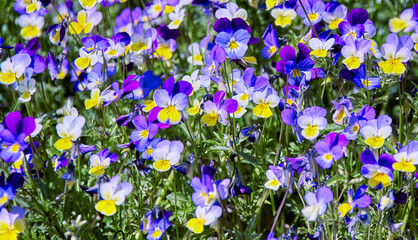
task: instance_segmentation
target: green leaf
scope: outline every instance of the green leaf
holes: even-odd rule
[[[338,182],[336,181],[340,181],[345,179],[345,176],[343,175],[337,175],[333,177],[327,182],[327,186],[331,186],[335,184],[336,183]]]

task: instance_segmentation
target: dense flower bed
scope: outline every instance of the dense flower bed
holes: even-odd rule
[[[417,63],[418,39],[418,5],[410,1],[391,1],[253,0],[246,1],[210,0],[155,0],[150,2],[123,0],[18,0],[2,2],[0,49],[0,113],[0,239],[324,239],[417,239],[418,137]]]

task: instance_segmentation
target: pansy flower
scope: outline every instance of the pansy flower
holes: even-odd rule
[[[91,97],[90,99],[86,99],[84,103],[86,109],[89,109],[93,107],[99,108],[103,105],[106,106],[116,99],[117,95],[115,91],[111,90],[106,90],[101,93],[99,88],[96,88],[91,91]]]
[[[131,182],[120,182],[120,176],[116,175],[109,180],[109,182],[100,185],[100,194],[101,200],[96,204],[95,209],[101,213],[107,216],[114,215],[117,211],[117,207],[115,207],[124,203],[126,197],[132,192],[133,188]]]
[[[77,140],[81,135],[83,127],[85,123],[85,119],[82,115],[78,117],[73,115],[69,115],[64,117],[62,123],[60,123],[56,126],[57,132],[60,138],[54,145],[59,151],[71,149],[73,145],[73,142]]]
[[[264,186],[269,189],[276,191],[280,188],[279,187],[284,185],[284,179],[283,168],[279,166],[276,167],[272,165],[270,165],[269,168],[269,170],[267,170],[266,175],[268,179]]]
[[[131,40],[129,35],[126,33],[121,32],[112,37],[108,40],[109,44],[109,46],[104,53],[105,58],[106,60],[113,59],[117,58],[124,55],[126,50],[126,47],[130,44]]]
[[[290,85],[294,86],[298,86],[306,84],[311,78],[311,73],[310,71],[316,63],[310,58],[310,51],[308,47],[303,43],[299,43],[298,46],[299,51],[297,56],[294,48],[290,46],[285,46],[281,49],[280,54],[281,60],[277,62],[276,66],[276,70],[280,73],[286,74],[288,77],[288,81]]]
[[[98,154],[92,154],[90,157],[90,167],[89,174],[90,174],[96,177],[103,175],[105,170],[110,164],[110,162],[116,162],[118,159],[118,155],[114,153],[110,153],[108,148],[100,150]]]
[[[150,140],[143,144],[139,145],[136,146],[136,148],[139,152],[143,153],[141,155],[141,158],[149,160],[152,159],[152,155],[153,151],[157,148],[158,143],[162,141],[162,138],[157,138]]]
[[[211,81],[209,77],[204,75],[197,75],[199,74],[199,70],[197,69],[189,76],[190,75],[185,75],[182,79],[182,81],[184,81],[188,82],[192,85],[193,89],[192,94],[198,90],[202,87],[206,88],[207,89],[209,88]]]
[[[276,107],[279,103],[280,100],[276,92],[271,88],[267,88],[263,91],[257,91],[253,93],[252,99],[255,106],[253,109],[253,114],[258,117],[267,118],[268,118],[273,115],[271,108],[272,108]]]
[[[157,171],[162,172],[168,171],[171,167],[172,166],[176,165],[179,161],[181,156],[181,154],[184,148],[183,144],[179,141],[173,141],[165,140],[158,143],[157,148],[152,151],[152,157],[154,161],[153,166]]]
[[[239,8],[237,4],[233,2],[229,2],[224,6],[227,8],[219,8],[215,13],[215,17],[219,19],[222,18],[227,18],[230,20],[232,20],[234,18],[240,18],[244,20],[247,20],[247,12],[245,9],[241,8]]]
[[[45,165],[46,167],[49,162],[52,164],[52,168],[53,168],[55,172],[62,168],[67,166],[68,162],[68,160],[65,156],[67,152],[65,151],[58,157],[57,155],[53,155],[49,161],[47,160],[45,161]]]
[[[351,35],[346,38],[345,42],[345,46],[341,49],[341,53],[344,57],[345,58],[343,62],[348,69],[349,70],[356,69],[360,67],[360,64],[364,62],[364,57],[367,53],[369,50],[371,46],[371,42],[369,40],[363,39],[354,40],[352,36]]]
[[[338,212],[339,210],[339,216],[342,217],[346,216],[346,214],[350,212],[351,213],[354,211],[355,207],[361,208],[365,208],[369,206],[370,205],[372,201],[371,197],[367,194],[366,193],[367,189],[367,185],[363,185],[359,187],[354,196],[354,190],[349,188],[348,193],[348,203],[344,203],[339,205]]]
[[[243,57],[249,45],[253,44],[258,42],[259,38],[251,38],[250,34],[252,30],[244,20],[240,18],[235,18],[231,20],[227,18],[219,18],[215,23],[213,28],[218,33],[215,39],[215,43],[220,47],[225,50],[227,56],[232,59],[238,59]]]
[[[23,53],[21,54],[17,54],[11,57],[12,58],[7,58],[6,61],[5,61],[1,63],[0,82],[4,84],[12,84],[24,77],[24,74],[26,69],[31,63],[31,59],[30,55]]]
[[[144,115],[137,115],[132,121],[136,129],[136,130],[132,132],[131,137],[132,142],[136,145],[141,145],[150,140],[154,138],[158,131],[158,125],[156,124],[150,123],[149,124]]]
[[[3,122],[3,126],[4,128],[0,130],[0,158],[7,162],[14,162],[20,158],[24,150],[28,147],[28,143],[26,141],[27,137],[34,131],[36,126],[33,117],[25,117],[24,119],[19,111],[15,111],[7,114]]]
[[[376,114],[375,110],[371,107],[367,105],[365,105],[357,112],[359,113],[351,113],[348,120],[348,126],[344,129],[343,133],[347,138],[349,140],[355,140],[357,137],[357,135],[362,126],[366,125],[367,121],[371,120],[375,118]]]
[[[411,59],[412,55],[411,50],[414,46],[412,39],[408,36],[404,35],[399,38],[396,33],[393,33],[388,35],[386,39],[386,43],[381,46],[381,51],[384,59],[387,60],[379,62],[379,65],[382,69],[385,74],[394,74],[398,75],[404,73],[406,69],[405,63]]]
[[[378,119],[374,119],[366,122],[368,123],[360,129],[360,131],[364,138],[366,144],[375,149],[377,149],[383,146],[384,142],[385,139],[389,137],[392,133],[392,129],[391,126],[392,120],[389,116],[385,115],[382,115],[377,118]]]
[[[180,25],[183,21],[185,13],[185,9],[181,9],[175,8],[174,12],[171,12],[168,16],[168,17],[171,21],[169,25],[167,27],[170,29],[178,29]]]
[[[135,88],[133,87],[128,89],[132,89],[132,94],[123,94],[126,98],[131,99],[138,100],[146,98],[152,90],[157,89],[161,84],[161,78],[158,76],[153,74],[153,71],[147,71],[140,75],[130,75],[124,80],[127,81],[134,81],[139,83],[139,86]],[[126,86],[125,89],[128,85],[123,84]],[[125,91],[128,90],[127,88]]]
[[[24,183],[24,178],[22,174],[18,173],[10,173],[5,182],[4,172],[2,172],[0,176],[0,208],[4,206],[8,201],[13,199],[15,197],[15,193],[17,189],[22,187]]]
[[[238,102],[234,99],[225,99],[225,91],[217,91],[213,97],[213,101],[209,100],[204,103],[204,109],[205,113],[202,118],[203,123],[208,126],[213,126],[219,121],[222,125],[226,125],[228,122],[228,114],[233,113],[237,110],[238,106]]]
[[[385,153],[379,156],[378,160],[376,161],[375,157],[372,151],[368,149],[365,149],[360,156],[361,162],[366,165],[363,165],[360,171],[362,175],[369,179],[369,185],[376,189],[381,189],[389,186],[393,179],[392,171],[393,171],[392,165],[396,162],[394,158],[389,154]]]
[[[202,73],[206,76],[207,76],[211,77],[214,72],[217,76],[219,72],[219,68],[220,64],[224,62],[226,58],[226,55],[225,50],[217,45],[216,45],[212,48],[211,52],[206,54],[205,59],[205,65],[202,70]]]
[[[283,28],[287,26],[292,24],[292,20],[297,16],[297,14],[294,9],[296,5],[296,1],[285,1],[285,3],[280,5],[279,7],[274,8],[271,12],[272,17],[275,19],[275,25]]]
[[[25,15],[21,15],[18,20],[18,24],[22,27],[21,33],[22,37],[26,40],[28,40],[41,36],[43,25],[44,27],[44,18],[37,13],[30,13],[32,14]]]
[[[365,88],[369,90],[372,90],[380,87],[380,78],[375,76],[369,77],[367,75],[366,68],[364,64],[361,64],[359,68],[351,70],[344,68],[340,71],[339,76],[344,79],[350,81],[354,82],[357,87],[361,88]]]
[[[345,5],[341,4],[339,4],[339,5],[331,9],[324,12],[322,16],[324,21],[329,24],[329,29],[333,30],[338,28],[339,24],[344,20],[347,14],[347,8]]]
[[[318,57],[326,57],[328,52],[332,47],[335,41],[335,39],[334,38],[330,36],[330,31],[327,31],[320,33],[317,38],[311,38],[308,43],[312,50],[311,55]]]
[[[391,190],[388,195],[389,196],[382,196],[380,200],[378,205],[378,209],[379,211],[383,211],[392,207],[394,203],[395,199],[393,192],[393,190]]]
[[[306,25],[310,25],[310,24],[314,25],[321,21],[322,19],[322,15],[325,10],[325,4],[321,1],[323,0],[300,0],[302,1],[298,1],[298,7],[296,11],[299,16],[303,18],[303,23]],[[302,7],[303,4],[304,10]]]
[[[395,170],[406,172],[414,172],[416,169],[415,165],[418,165],[418,141],[411,141],[405,146],[400,149],[399,152],[394,155],[394,157],[396,161],[392,166]]]
[[[204,49],[201,49],[201,48],[198,43],[191,43],[188,47],[188,52],[192,55],[187,57],[187,60],[189,64],[192,64],[196,66],[200,66],[203,65],[203,58],[200,51],[204,52]]]
[[[348,145],[348,141],[344,135],[335,133],[336,132],[331,132],[326,136],[324,140],[320,141],[315,144],[315,150],[318,154],[315,160],[321,168],[326,169],[330,168],[332,166],[333,162],[339,160],[343,155],[343,149]]]
[[[156,49],[155,48],[155,53],[154,53],[156,57],[161,58],[161,60],[169,60],[172,58],[173,54],[177,48],[177,44],[175,39],[169,39],[167,40],[163,38],[159,37],[158,40],[158,45]]]
[[[240,173],[239,172],[237,167],[234,168],[233,179],[233,184],[231,190],[230,188],[231,196],[233,197],[243,195],[247,195],[252,193],[254,191],[248,186],[244,185],[242,177]],[[226,189],[228,189],[229,181],[227,185],[226,184]],[[224,195],[227,196],[227,194]],[[291,194],[291,189],[290,192]]]
[[[214,205],[212,206],[205,206],[207,207],[197,206],[196,209],[195,214],[195,218],[190,219],[187,223],[187,228],[191,230],[193,232],[198,234],[203,232],[205,224],[206,225],[210,225],[216,221],[222,214],[222,209],[220,206]]]
[[[338,102],[332,100],[333,105],[336,110],[333,115],[332,118],[335,124],[341,125],[343,122],[346,116],[349,116],[350,114],[349,110],[353,110],[353,106],[351,102],[347,97],[343,98]]]
[[[192,85],[185,81],[180,81],[176,83],[173,77],[171,77],[162,84],[162,89],[156,90],[153,96],[154,101],[159,108],[153,111],[153,114],[158,114],[157,117],[158,121],[165,124],[176,125],[181,121],[181,116],[180,112],[186,108],[188,104],[188,97],[191,93],[193,89]]]
[[[364,23],[365,24],[369,16],[368,12],[365,9],[359,8],[356,9],[353,9],[349,11],[348,15],[346,20],[339,23],[338,28],[339,29],[341,33],[341,37],[345,40],[350,36],[352,37],[354,41],[361,38],[365,31]]]
[[[102,13],[98,11],[97,12],[95,7],[86,10],[80,10],[77,15],[77,22],[74,21],[68,24],[70,25],[68,28],[70,34],[80,34],[83,30],[85,34],[89,34],[93,29],[95,26],[99,24],[102,19]]]
[[[282,4],[282,3],[286,1],[287,0],[266,0],[265,2],[267,9],[268,10],[269,10],[274,7],[276,7]]]
[[[326,212],[327,208],[327,204],[329,204],[333,199],[334,198],[333,193],[330,188],[326,187],[323,187],[319,188],[316,194],[313,192],[308,192],[304,197],[305,201],[307,205],[306,207],[302,209],[302,214],[306,217],[308,221],[314,221],[318,218],[316,217],[322,215]]]
[[[265,47],[261,50],[261,54],[265,59],[269,59],[271,57],[276,53],[277,53],[280,47],[276,29],[275,30],[271,24],[266,28],[266,29],[262,37]]]
[[[131,38],[132,44],[130,48],[132,51],[139,55],[144,54],[151,54],[157,47],[157,40],[156,42],[157,34],[157,29],[153,28],[144,29],[143,23],[139,23],[135,28],[135,30],[132,35]]]
[[[405,32],[409,32],[413,31],[417,23],[416,19],[412,18],[414,17],[414,10],[411,8],[407,9],[405,9],[400,15],[398,19],[398,17],[392,18],[389,21],[389,25],[391,33],[392,32],[397,33],[403,30]]]
[[[161,218],[153,219],[154,221],[150,223],[150,226],[144,231],[147,235],[147,240],[160,240],[163,236],[165,232],[171,225],[168,219],[171,215],[169,212],[165,211],[163,212],[166,212]],[[142,224],[141,227],[143,226]]]
[[[25,230],[26,226],[24,219],[25,211],[21,207],[17,206],[18,207],[13,207],[9,212],[6,208],[2,208],[0,212],[0,239],[18,239],[18,234],[23,232]]]
[[[319,136],[320,130],[321,130],[325,129],[327,125],[327,121],[325,117],[326,113],[327,113],[325,109],[324,109],[320,107],[314,106],[312,107],[307,108],[303,111],[303,115],[299,116],[297,119],[297,123],[302,130],[301,132],[302,136],[309,140],[312,140]]]
[[[228,195],[228,187],[230,183],[230,179],[224,179],[220,181],[214,181],[213,177],[215,173],[215,169],[210,166],[201,165],[201,178],[195,177],[192,179],[190,184],[194,191],[192,195],[192,199],[195,205],[200,206],[207,206],[212,205],[220,199],[226,199]]]

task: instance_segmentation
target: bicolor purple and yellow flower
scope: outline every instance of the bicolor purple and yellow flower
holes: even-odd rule
[[[266,29],[262,37],[265,46],[260,52],[262,56],[266,59],[268,59],[278,52],[280,46],[278,38],[276,28],[275,30],[271,24],[266,28]]]
[[[27,149],[28,145],[27,139],[34,130],[36,126],[33,117],[25,117],[24,119],[19,111],[15,111],[7,114],[3,122],[3,125],[0,125],[0,157],[3,161],[8,162],[15,162],[23,155],[23,151]]]
[[[327,121],[325,117],[327,113],[325,109],[324,109],[320,107],[314,106],[312,107],[306,108],[303,112],[303,114],[297,118],[297,122],[298,126],[302,129],[301,133],[303,137],[309,140],[312,140],[318,137],[320,130],[324,130],[325,129],[327,125]]]
[[[180,161],[181,155],[182,152],[184,148],[183,144],[179,141],[173,141],[165,140],[160,142],[159,142],[156,148],[152,152],[152,157],[154,161],[153,166],[157,171],[162,172],[168,171],[171,167],[175,165]]]
[[[371,42],[369,40],[363,39],[354,40],[352,36],[351,35],[346,38],[345,42],[345,46],[341,49],[341,53],[344,57],[345,59],[343,61],[344,65],[346,66],[348,70],[356,69],[360,67],[360,64],[364,62],[364,57],[367,53],[369,50],[371,46]]]
[[[132,121],[136,129],[136,130],[131,133],[131,138],[132,142],[136,145],[141,145],[154,138],[158,131],[158,125],[156,124],[150,123],[149,124],[144,115],[138,115]]]
[[[18,24],[22,27],[22,29],[20,33],[22,37],[26,40],[28,40],[41,36],[42,32],[42,29],[44,25],[44,19],[40,14],[36,13],[30,13],[32,14],[25,15],[21,15],[18,20]]]
[[[347,8],[345,5],[341,4],[339,4],[339,5],[331,9],[324,12],[322,16],[324,21],[329,24],[329,28],[332,30],[337,29],[340,23],[346,18],[347,14]]]
[[[392,129],[391,126],[392,120],[389,116],[385,115],[382,115],[377,118],[378,119],[374,119],[366,122],[368,123],[360,129],[360,133],[363,135],[366,144],[375,149],[377,149],[383,146],[384,142],[385,139],[389,137],[392,133]]]
[[[348,145],[348,141],[343,134],[338,134],[335,132],[331,132],[326,136],[324,140],[320,141],[315,144],[315,150],[318,154],[315,160],[321,168],[326,169],[330,168],[332,166],[333,162],[339,160],[343,155],[344,148]]]
[[[100,194],[101,200],[95,205],[95,209],[106,216],[110,216],[114,215],[117,211],[117,206],[123,204],[127,196],[132,192],[133,188],[131,182],[120,182],[120,176],[116,175],[109,180],[109,182],[100,185]]]
[[[386,43],[381,46],[381,51],[384,59],[387,60],[379,62],[379,67],[381,67],[384,73],[389,74],[393,74],[398,75],[404,73],[406,69],[405,63],[411,59],[412,55],[411,50],[414,46],[414,43],[410,37],[406,35],[402,35],[399,39],[396,33],[393,33],[388,35],[386,39]]]
[[[84,103],[85,107],[87,110],[94,107],[99,108],[103,105],[102,104],[105,106],[109,105],[111,102],[117,98],[117,95],[115,91],[111,90],[104,90],[101,94],[99,88],[96,88],[91,91],[91,97],[90,99],[86,99]]]
[[[93,176],[98,177],[104,174],[105,170],[110,164],[112,162],[116,162],[118,159],[118,155],[114,153],[110,153],[108,148],[100,150],[98,154],[92,154],[90,157],[90,168],[89,173]]]
[[[358,9],[354,9],[350,10],[345,21],[340,22],[338,25],[338,29],[340,30],[341,34],[341,38],[345,40],[350,36],[352,37],[354,41],[355,41],[363,37],[363,35],[365,32],[365,27],[364,25],[368,19],[369,15],[367,11],[366,10],[361,8],[356,8]]]
[[[273,115],[271,108],[272,108],[276,107],[279,103],[280,99],[275,91],[272,87],[269,87],[262,91],[257,91],[253,93],[252,98],[253,102],[255,106],[253,109],[253,114],[258,117],[264,118],[268,118]]]
[[[349,111],[353,109],[353,106],[351,102],[348,98],[344,97],[338,102],[332,100],[331,102],[336,110],[333,115],[332,118],[335,124],[342,125],[343,122],[345,118],[346,117],[350,115],[350,113]]]
[[[26,228],[26,224],[23,218],[24,218],[25,212],[21,207],[17,206],[18,207],[13,207],[9,212],[6,208],[2,208],[0,212],[0,239],[11,240],[17,240],[18,238],[18,234],[22,233],[25,229]]]
[[[184,81],[180,81],[176,83],[173,77],[171,77],[162,84],[162,88],[155,91],[153,98],[155,103],[159,109],[153,108],[154,114],[158,111],[157,118],[159,122],[166,124],[174,125],[178,124],[181,120],[181,112],[187,107],[188,103],[188,96],[192,93],[193,89],[192,85],[188,82]]]
[[[314,25],[318,23],[322,20],[322,14],[324,13],[325,9],[325,4],[321,1],[323,0],[300,0],[302,1],[298,1],[298,7],[296,11],[299,16],[303,18],[303,23],[306,25]],[[301,5],[303,5],[304,9],[303,9]]]
[[[338,209],[340,218],[341,217],[345,217],[347,213],[352,213],[356,207],[361,208],[366,208],[370,205],[372,201],[371,197],[367,194],[366,193],[367,189],[367,185],[363,185],[359,187],[354,196],[354,190],[349,188],[348,193],[348,203],[346,203],[340,204]]]
[[[417,23],[416,19],[414,19],[414,10],[411,8],[407,9],[406,9],[400,14],[399,18],[397,17],[389,19],[389,23],[390,31],[396,33],[401,32],[399,31],[409,32],[413,31]]]
[[[284,179],[283,168],[279,166],[276,166],[270,165],[269,168],[266,173],[268,180],[264,185],[265,187],[274,191],[277,191],[281,185],[282,187],[284,183]]]
[[[236,18],[232,19],[232,21],[227,18],[221,18],[216,21],[214,28],[218,33],[215,38],[215,42],[220,47],[224,49],[227,56],[232,59],[237,59],[242,58],[245,54],[248,48],[248,44],[251,37],[249,32],[249,28],[247,24],[244,20],[240,18]]]
[[[61,151],[71,149],[73,145],[73,142],[77,140],[81,135],[83,127],[85,123],[85,119],[82,115],[78,117],[73,115],[69,115],[64,117],[62,123],[60,123],[56,126],[57,132],[60,138],[54,145],[57,149]]]
[[[361,64],[359,68],[351,70],[344,68],[340,71],[339,76],[344,79],[354,82],[357,87],[361,88],[365,88],[368,90],[372,90],[380,87],[380,78],[375,76],[369,77],[367,76],[366,67],[364,64]]]
[[[275,19],[275,25],[283,28],[287,26],[292,24],[292,20],[298,15],[294,9],[296,5],[296,1],[285,1],[285,3],[280,5],[279,7],[274,8],[271,12],[272,17]]]
[[[97,11],[95,7],[94,7],[87,10],[80,10],[77,15],[77,21],[75,21],[71,22],[68,28],[70,34],[79,34],[84,31],[85,34],[89,34],[93,29],[95,26],[99,24],[102,19],[102,13]]]
[[[411,141],[405,146],[400,149],[399,152],[394,155],[394,157],[396,161],[392,166],[395,170],[406,172],[413,172],[416,170],[416,166],[414,165],[418,165],[418,141]]]
[[[228,114],[234,113],[238,108],[238,102],[234,99],[225,99],[225,91],[217,91],[213,97],[213,101],[209,100],[204,103],[204,109],[205,113],[202,117],[203,123],[207,126],[214,126],[218,122],[225,126],[228,122]]]
[[[393,176],[392,172],[393,170],[392,165],[396,162],[394,158],[389,154],[385,153],[379,156],[377,161],[372,151],[368,149],[365,149],[360,156],[361,162],[366,165],[363,165],[360,171],[362,175],[369,179],[369,185],[376,189],[381,189],[389,186],[393,180]]]
[[[28,68],[32,61],[30,55],[25,53],[21,53],[23,54],[17,54],[11,57],[12,58],[7,58],[5,61],[1,63],[0,82],[7,85],[12,84],[23,79],[26,68]]]
[[[335,37],[334,39],[332,35],[330,35],[330,31],[327,31],[320,33],[317,38],[312,38],[308,41],[309,45],[312,50],[310,54],[316,57],[318,57],[322,58],[326,57],[328,52],[332,47],[335,41]]]
[[[195,218],[190,219],[187,223],[187,228],[193,232],[198,234],[203,232],[205,224],[206,225],[210,225],[214,223],[222,214],[222,209],[220,206],[214,205],[212,206],[197,206],[196,209],[195,214]]]

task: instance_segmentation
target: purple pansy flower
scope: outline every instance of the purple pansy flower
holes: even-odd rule
[[[225,126],[228,122],[227,115],[236,111],[238,107],[238,102],[234,99],[225,99],[225,91],[218,91],[213,97],[213,101],[209,100],[204,103],[204,109],[205,113],[202,117],[203,123],[208,126],[214,126],[218,121]]]
[[[281,60],[276,65],[276,70],[280,73],[286,74],[288,77],[288,81],[290,85],[294,86],[298,86],[306,84],[311,78],[311,73],[310,71],[316,63],[309,57],[310,55],[310,51],[308,47],[303,43],[299,43],[298,46],[299,51],[297,56],[294,48],[290,46],[286,46],[281,49],[280,54]]]
[[[131,137],[132,142],[136,145],[141,145],[154,138],[158,131],[158,125],[156,124],[150,123],[149,124],[144,115],[137,115],[133,120],[133,121],[134,126],[135,124],[136,130],[132,132]]]
[[[26,139],[36,128],[36,124],[33,117],[26,117],[22,119],[22,115],[19,111],[15,111],[8,114],[5,118],[3,124],[4,128],[0,132],[0,141],[1,145],[0,154],[0,158],[7,162],[13,162],[19,159],[22,153],[28,146]]]
[[[381,189],[390,185],[391,181],[393,180],[393,176],[392,172],[393,170],[392,165],[396,162],[394,158],[389,154],[385,153],[379,156],[378,160],[376,161],[375,157],[372,151],[368,149],[365,149],[360,156],[360,159],[363,164],[365,164],[360,171],[362,175],[369,179],[369,185],[376,189]]]
[[[350,110],[354,109],[353,108],[353,106],[351,102],[348,98],[344,97],[339,102],[333,101],[332,102],[336,110],[333,115],[332,118],[335,124],[341,125],[342,124],[345,117],[350,115],[349,109]]]
[[[362,37],[365,30],[364,24],[365,24],[368,18],[368,13],[365,9],[359,8],[358,9],[354,9],[350,10],[347,16],[347,20],[339,23],[338,27],[342,35],[340,36],[344,39],[348,38],[346,37],[350,35],[351,35],[354,40],[358,39]]]
[[[280,47],[276,29],[275,30],[271,24],[266,28],[266,29],[262,37],[265,47],[260,51],[261,55],[266,59],[268,59],[276,53],[277,53]]]
[[[303,23],[306,25],[314,25],[318,23],[322,20],[322,15],[325,10],[325,4],[321,1],[323,0],[300,0],[302,1],[298,1],[298,7],[296,11],[297,12],[299,16],[303,18]],[[303,5],[304,9],[303,9],[301,5]],[[305,13],[306,10],[306,15]]]
[[[304,130],[301,131],[302,136],[309,140],[312,140],[319,136],[320,131],[325,129],[327,125],[327,121],[325,117],[327,113],[325,109],[324,109],[320,107],[314,106],[312,107],[306,108],[303,112],[303,114],[297,118],[297,122],[299,127]]]
[[[344,135],[333,132],[327,135],[324,140],[320,141],[315,144],[315,150],[319,154],[315,159],[319,166],[324,169],[327,169],[331,167],[334,161],[339,160],[343,155],[343,149],[348,145],[348,141]]]
[[[186,81],[180,81],[176,83],[173,77],[171,77],[162,84],[162,89],[158,89],[154,94],[153,98],[158,108],[153,108],[150,113],[150,115],[155,114],[159,122],[172,125],[178,124],[181,120],[181,116],[180,112],[188,105],[188,97],[191,93],[193,89],[192,85]]]
[[[364,64],[363,64],[357,69],[349,70],[345,68],[344,68],[340,71],[339,76],[344,79],[354,82],[357,87],[361,88],[365,88],[369,90],[372,90],[376,88],[379,88],[380,84],[380,78],[378,77],[369,77],[367,78],[366,68]]]
[[[340,217],[344,217],[348,212],[352,213],[355,208],[356,207],[360,208],[364,208],[368,207],[371,203],[372,200],[370,196],[366,194],[367,189],[367,185],[363,185],[359,187],[354,196],[354,190],[349,188],[348,193],[348,203],[346,203],[340,204],[338,211],[339,211],[339,215]]]
[[[304,197],[305,201],[308,206],[302,209],[302,214],[306,217],[308,221],[314,221],[318,218],[316,217],[322,215],[326,212],[327,208],[327,204],[330,203],[333,199],[333,193],[330,188],[326,187],[323,187],[319,188],[316,194],[312,192],[308,192]]]

